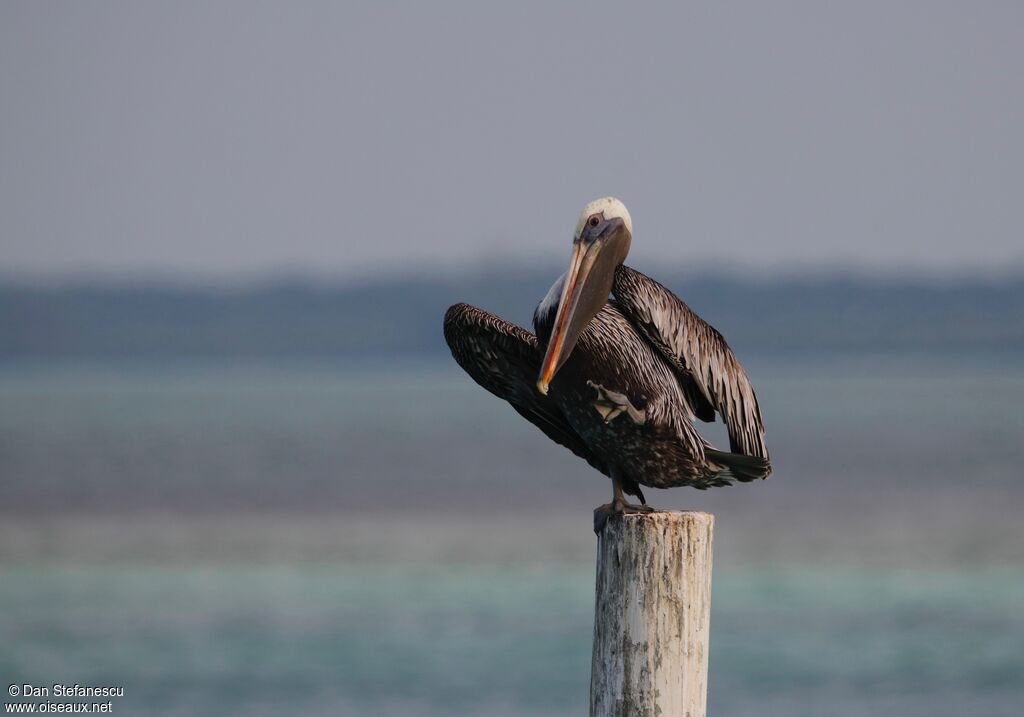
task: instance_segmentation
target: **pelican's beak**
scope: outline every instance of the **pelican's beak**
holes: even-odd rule
[[[586,226],[580,236],[574,243],[572,257],[563,288],[554,324],[542,365],[536,388],[543,394],[547,394],[551,380],[569,357],[581,333],[607,302],[614,278],[615,270],[625,257],[616,247],[621,246],[621,239],[628,231],[621,219],[615,218],[601,222],[595,227]]]

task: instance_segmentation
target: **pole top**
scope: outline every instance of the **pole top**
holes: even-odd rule
[[[651,528],[658,526],[678,525],[686,524],[712,527],[715,519],[714,514],[702,511],[664,510],[657,510],[649,513],[628,513],[610,516],[604,527],[616,524],[623,524],[638,527]]]

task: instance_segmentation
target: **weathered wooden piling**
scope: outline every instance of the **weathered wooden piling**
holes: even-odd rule
[[[713,532],[714,516],[704,512],[657,512],[648,514],[632,514],[609,519],[598,538],[595,618],[592,661],[590,717],[705,717],[706,707]]]

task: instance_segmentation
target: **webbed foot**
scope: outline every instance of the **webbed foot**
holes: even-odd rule
[[[646,411],[638,409],[632,404],[626,395],[605,388],[601,385],[588,380],[587,384],[597,392],[597,397],[593,404],[595,409],[601,416],[603,420],[607,423],[625,412],[633,422],[642,426],[646,420]]]
[[[594,509],[593,516],[593,526],[595,534],[600,534],[609,518],[616,515],[635,514],[648,513],[655,512],[655,509],[645,504],[641,505],[631,504],[619,499],[617,499],[611,503],[602,505]]]

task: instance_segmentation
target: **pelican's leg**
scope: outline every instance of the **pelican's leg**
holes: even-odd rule
[[[654,512],[653,508],[647,506],[641,493],[641,504],[637,505],[626,502],[621,485],[613,472],[611,478],[613,489],[613,499],[611,503],[602,505],[594,510],[593,523],[595,533],[599,534],[611,515],[621,515],[633,513],[645,513]]]

